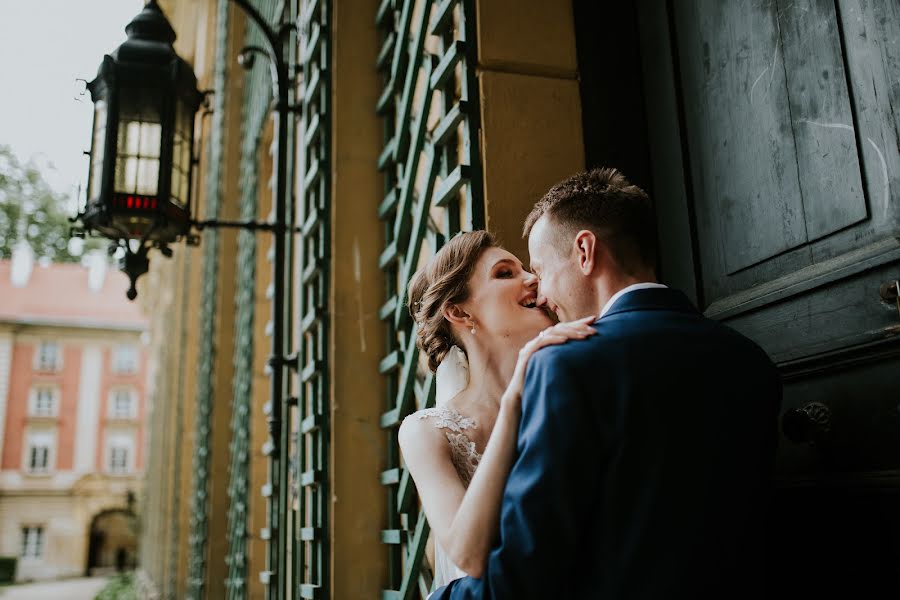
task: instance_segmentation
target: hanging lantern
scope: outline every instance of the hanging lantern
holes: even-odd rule
[[[172,254],[166,246],[191,232],[191,183],[194,118],[202,99],[192,67],[174,51],[175,32],[155,0],[151,0],[126,28],[128,39],[113,52],[105,56],[95,79],[88,84],[94,106],[94,118],[86,206],[80,217],[85,230],[98,233],[127,250],[121,266],[133,281],[128,296],[132,299],[137,295],[133,283],[148,267],[146,254],[150,247],[160,248],[165,255]]]

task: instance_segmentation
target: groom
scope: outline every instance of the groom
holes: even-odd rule
[[[648,196],[613,169],[599,169],[573,176],[553,187],[536,205],[525,223],[532,269],[540,279],[539,300],[565,321],[597,314],[597,336],[543,349],[528,364],[516,458],[504,492],[500,537],[481,579],[464,578],[436,591],[432,599],[550,600],[757,598],[762,595],[764,521],[772,480],[781,385],[778,373],[766,354],[750,340],[701,314],[682,293],[655,283],[656,238],[653,213]]]

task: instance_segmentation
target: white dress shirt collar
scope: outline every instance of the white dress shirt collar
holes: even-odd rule
[[[643,289],[666,288],[667,286],[657,283],[643,282],[645,283],[639,283],[633,284],[622,289],[615,293],[607,302],[604,306],[598,317],[598,320],[606,314],[617,300],[626,294],[633,291]]]

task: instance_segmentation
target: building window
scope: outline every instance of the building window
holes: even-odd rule
[[[128,388],[120,388],[112,391],[110,399],[109,416],[116,419],[131,419],[136,417],[136,400],[134,392]]]
[[[22,541],[21,558],[41,558],[43,554],[44,538],[44,531],[42,526],[28,526],[22,528]]]
[[[110,473],[117,474],[123,474],[132,472],[133,442],[130,436],[123,434],[118,434],[110,437],[108,441],[107,460],[107,469]]]
[[[111,447],[109,470],[114,473],[124,473],[128,471],[128,454],[129,456],[128,448],[123,446],[123,447]]]
[[[32,416],[44,417],[55,416],[57,413],[57,389],[50,386],[40,386],[33,389],[31,396],[31,408],[30,412]]]
[[[55,372],[59,370],[61,365],[61,354],[58,342],[45,341],[40,343],[37,351],[35,368],[39,371],[46,371]]]
[[[137,372],[138,362],[138,351],[136,347],[132,345],[121,345],[114,350],[113,357],[113,372],[120,374],[132,374]]]
[[[53,432],[34,432],[27,435],[26,469],[29,473],[38,474],[48,472],[51,468],[54,439]]]

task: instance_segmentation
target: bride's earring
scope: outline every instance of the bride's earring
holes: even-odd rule
[[[476,332],[476,327],[474,321],[472,321],[471,325],[472,325],[471,329],[471,333],[474,335]]]

